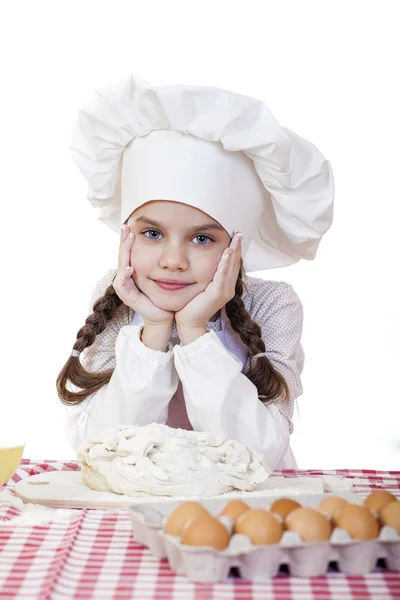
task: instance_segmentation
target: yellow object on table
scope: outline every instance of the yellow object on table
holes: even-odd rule
[[[0,485],[2,485],[8,481],[14,474],[21,462],[24,450],[25,444],[17,446],[11,447],[0,447]]]

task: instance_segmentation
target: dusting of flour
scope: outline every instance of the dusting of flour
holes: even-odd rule
[[[324,483],[324,491],[332,493],[339,493],[346,492],[352,490],[355,481],[347,478],[335,475],[319,475],[318,478],[322,479]]]

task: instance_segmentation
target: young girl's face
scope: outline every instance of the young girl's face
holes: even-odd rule
[[[226,230],[215,220],[198,209],[178,202],[157,200],[146,203],[133,212],[127,222],[128,228],[136,235],[131,254],[131,264],[133,268],[133,278],[138,288],[159,308],[175,312],[180,310],[207,287],[212,280],[223,252],[229,246],[231,239]],[[168,281],[172,280],[191,284],[183,288],[174,291],[162,289],[154,280]]]

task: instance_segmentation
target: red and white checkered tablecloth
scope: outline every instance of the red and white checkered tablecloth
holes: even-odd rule
[[[128,514],[123,510],[78,510],[64,511],[68,518],[39,524],[21,523],[12,527],[3,523],[19,515],[19,510],[4,502],[0,506],[0,598],[69,599],[100,598],[110,600],[136,599],[179,600],[260,600],[270,599],[289,600],[293,598],[305,600],[400,599],[400,573],[379,568],[365,576],[348,576],[332,570],[326,576],[315,578],[298,578],[282,572],[268,583],[252,582],[233,577],[221,584],[203,584],[189,582],[185,577],[174,575],[166,561],[153,558],[149,551],[137,544],[133,538]],[[387,472],[364,470],[310,471],[282,471],[275,474],[291,477],[315,475],[341,475],[354,480],[354,491],[365,495],[375,488],[385,488],[400,497],[400,472]],[[61,470],[78,470],[76,462],[38,461],[23,460],[17,472],[4,489],[12,490],[13,485],[22,478],[48,471]]]

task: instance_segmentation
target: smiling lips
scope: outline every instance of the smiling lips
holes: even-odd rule
[[[163,289],[171,291],[184,289],[191,285],[190,283],[185,283],[170,281],[165,281],[153,280],[157,285]]]

